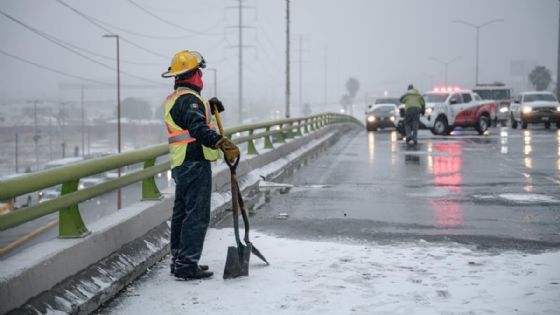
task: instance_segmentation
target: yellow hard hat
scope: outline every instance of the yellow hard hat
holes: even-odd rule
[[[166,72],[162,73],[162,77],[174,77],[188,72],[195,69],[200,68],[205,68],[205,60],[199,52],[193,51],[184,50],[179,52],[174,55],[171,61],[171,65]]]

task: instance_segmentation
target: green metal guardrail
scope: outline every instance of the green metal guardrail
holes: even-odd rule
[[[169,161],[156,164],[157,158],[168,154],[168,144],[159,144],[147,148],[80,162],[65,166],[21,176],[0,182],[0,200],[9,200],[18,196],[62,184],[60,197],[29,207],[13,211],[0,217],[0,232],[57,211],[59,212],[59,238],[70,238],[83,237],[89,233],[81,217],[79,210],[79,203],[100,195],[142,180],[142,200],[156,200],[161,198],[161,194],[155,183],[154,176],[170,169]],[[275,136],[275,143],[284,143],[286,138],[294,138],[332,124],[349,122],[361,124],[358,120],[351,116],[332,113],[325,113],[299,118],[285,119],[256,124],[233,127],[225,130],[225,136],[231,139],[235,144],[247,143],[247,154],[259,154],[253,141],[262,138],[264,142],[264,149],[274,149],[271,137]],[[78,190],[79,182],[82,178],[142,162],[145,164],[143,169],[103,183],[84,189]]]

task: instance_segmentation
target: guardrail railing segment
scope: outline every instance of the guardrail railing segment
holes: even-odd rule
[[[59,238],[74,238],[86,236],[89,232],[82,219],[79,210],[79,203],[142,180],[142,200],[156,200],[161,198],[161,194],[155,183],[154,176],[170,169],[170,162],[166,161],[156,164],[157,159],[168,154],[168,144],[160,144],[141,149],[84,161],[73,164],[21,176],[0,182],[0,200],[12,200],[16,197],[62,184],[60,197],[28,207],[15,210],[0,216],[0,232],[55,212],[59,211]],[[340,123],[362,123],[355,118],[347,115],[332,113],[324,113],[305,117],[277,120],[268,122],[234,127],[224,130],[225,135],[237,144],[247,143],[247,154],[258,154],[254,141],[262,138],[264,145],[263,149],[274,149],[274,143],[284,143],[286,138],[290,139],[322,128],[328,125]],[[125,175],[84,189],[79,189],[80,179],[138,163],[144,163],[143,169]]]

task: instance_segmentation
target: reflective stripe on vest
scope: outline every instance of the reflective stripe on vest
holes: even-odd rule
[[[179,144],[188,143],[196,141],[196,140],[193,136],[192,138],[188,132],[180,134],[171,136],[168,137],[168,142],[170,145],[174,145]]]

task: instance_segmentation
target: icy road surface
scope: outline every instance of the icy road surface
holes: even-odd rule
[[[379,245],[373,242],[340,241],[334,242],[304,241],[253,233],[253,242],[272,264],[267,267],[255,256],[251,257],[250,277],[223,281],[222,276],[227,247],[234,239],[232,229],[209,229],[202,259],[216,274],[211,280],[187,281],[176,280],[170,275],[168,258],[156,266],[102,310],[102,314],[337,314],[557,314],[560,309],[560,251],[549,251],[536,254],[514,251],[483,251],[455,243],[401,242],[395,245]]]

